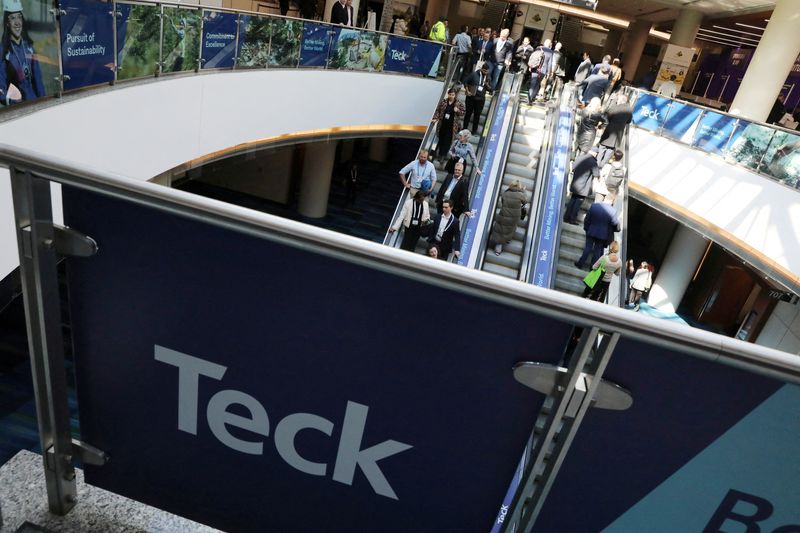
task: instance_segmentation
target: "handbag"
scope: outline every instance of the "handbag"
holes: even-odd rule
[[[473,71],[480,71],[485,62],[484,57],[484,51],[482,50],[477,61],[476,62]]]
[[[604,267],[605,262],[603,259],[597,269],[593,269],[590,273],[586,275],[583,281],[589,288],[594,288],[597,283],[604,273],[605,272]]]
[[[420,236],[423,238],[427,238],[431,236],[431,230],[433,226],[433,222],[430,220],[428,220],[420,226]]]

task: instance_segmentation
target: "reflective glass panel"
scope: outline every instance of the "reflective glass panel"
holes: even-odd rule
[[[190,71],[196,69],[199,63],[200,29],[201,11],[193,9],[164,7],[163,30],[162,72],[167,73],[171,72]]]
[[[118,79],[128,79],[155,75],[158,66],[160,42],[159,36],[160,28],[159,7],[154,5],[118,4],[118,10],[122,15],[117,19],[118,61]]]

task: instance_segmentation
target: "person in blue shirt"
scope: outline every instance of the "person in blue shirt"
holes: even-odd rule
[[[27,30],[20,0],[3,0],[3,35],[0,44],[0,53],[3,59],[3,68],[0,68],[0,100],[7,105],[23,100],[32,100],[44,96],[45,92],[40,69],[32,41]],[[11,85],[15,86],[19,91],[20,95],[14,95],[14,90],[8,90]]]
[[[428,159],[429,154],[427,150],[419,150],[418,158],[412,161],[402,168],[399,173],[399,178],[405,188],[409,190],[410,197],[412,197],[420,190],[427,195],[431,192],[436,182],[436,170],[434,166]]]

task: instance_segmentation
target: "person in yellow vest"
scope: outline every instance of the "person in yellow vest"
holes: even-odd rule
[[[448,20],[443,16],[441,16],[431,29],[429,36],[429,39],[435,41],[445,43],[447,42],[447,24]]]

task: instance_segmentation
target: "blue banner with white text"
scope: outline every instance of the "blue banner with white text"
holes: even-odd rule
[[[64,76],[64,89],[68,90],[114,81],[114,64],[113,21],[110,3],[93,0],[60,0],[60,8],[66,12],[59,19],[61,38],[61,52]]]
[[[217,68],[233,68],[236,55],[236,37],[238,21],[238,15],[233,13],[227,13],[212,11],[204,11],[203,18],[202,68],[208,69]]]
[[[326,67],[331,50],[331,43],[336,43],[341,29],[337,27],[309,22],[304,22],[299,65],[302,67]]]
[[[276,531],[485,532],[503,499],[544,398],[516,381],[511,370],[516,362],[528,360],[535,345],[537,362],[557,364],[569,339],[572,325],[527,308],[436,283],[433,276],[420,279],[398,275],[363,258],[353,261],[316,251],[313,244],[261,238],[195,219],[64,186],[63,197],[66,223],[92,236],[104,250],[90,259],[67,259],[82,438],[114,458],[102,467],[85,466],[86,482],[226,531]],[[458,334],[448,336],[447,349],[419,350],[419,340],[396,325],[419,313],[420,294],[460,311]],[[375,294],[393,305],[376,310]]]
[[[700,122],[695,136],[694,143],[696,147],[715,154],[722,155],[728,145],[738,119],[730,116],[709,111],[707,111]]]
[[[673,100],[660,97],[653,94],[641,92],[634,105],[633,123],[639,127],[651,131],[656,131],[663,125],[667,112],[668,107]]]
[[[676,101],[670,106],[668,115],[663,125],[662,136],[687,144],[691,144],[703,110],[698,107]]]
[[[412,54],[412,44],[414,41],[393,35],[389,37],[387,52],[385,56],[384,71],[401,72],[408,72],[410,68],[410,61]]]

